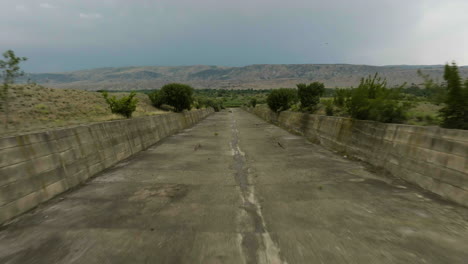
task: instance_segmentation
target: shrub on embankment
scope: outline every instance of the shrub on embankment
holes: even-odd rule
[[[209,107],[213,108],[215,112],[219,112],[220,110],[225,108],[221,99],[216,98],[212,98],[201,96],[197,96],[194,100],[194,104],[197,109],[205,108]]]
[[[297,92],[295,89],[279,88],[281,89],[276,89],[271,91],[267,98],[267,103],[270,109],[276,112],[284,111],[290,109],[293,104],[297,102],[298,98],[297,96]]]
[[[103,92],[102,94],[110,108],[111,112],[117,114],[121,115],[127,118],[130,118],[135,110],[139,99],[133,98],[137,95],[136,94],[135,92],[131,92],[130,95],[126,96],[122,96],[121,98],[117,98],[116,96],[109,97],[108,93],[107,92]]]
[[[280,112],[294,108],[303,112],[307,112],[312,113],[316,111],[320,102],[320,98],[323,94],[325,90],[323,83],[317,82],[313,82],[308,85],[303,83],[297,85],[297,89],[289,89],[285,88],[275,89],[271,91],[267,98],[267,103],[270,109],[276,112]],[[256,101],[250,105],[254,107],[257,103]]]
[[[424,88],[412,87],[405,89],[402,86],[394,88],[388,88],[386,80],[383,80],[376,75],[372,77],[363,78],[357,88],[345,89],[336,89],[333,100],[334,106],[338,109],[344,112],[346,117],[350,117],[361,120],[371,120],[386,123],[406,123],[409,118],[416,118],[417,124],[434,125],[440,125],[441,127],[455,129],[468,129],[468,80],[463,81],[459,73],[458,66],[454,63],[445,65],[444,74],[444,82],[438,83],[420,71],[417,72],[424,80]],[[433,107],[432,111],[421,112],[417,110],[424,108],[424,105]]]
[[[412,105],[410,102],[401,100],[401,92],[402,87],[398,88],[386,88],[387,83],[385,79],[381,79],[376,73],[373,77],[362,78],[359,87],[348,90],[345,102],[345,108],[350,117],[361,120],[371,120],[386,123],[401,123],[407,119],[407,111]],[[342,104],[342,100],[336,101],[336,105]]]
[[[359,87],[345,90],[341,89],[336,91],[333,103],[329,99],[321,101],[321,97],[325,91],[324,84],[319,82],[314,82],[308,85],[304,84],[297,84],[297,90],[293,89],[277,89],[272,91],[268,97],[267,101],[269,108],[275,112],[279,112],[290,109],[294,111],[298,111],[309,113],[315,113],[320,108],[324,109],[326,115],[334,115],[336,107],[339,112],[344,113],[349,117],[361,120],[370,120],[387,123],[403,123],[407,118],[407,112],[412,106],[411,102],[403,99],[401,92],[402,87],[398,88],[386,88],[386,79],[382,79],[376,74],[372,77],[362,78]],[[295,104],[299,98],[299,104]]]
[[[194,100],[193,96],[194,90],[191,86],[183,84],[177,83],[173,83],[163,86],[160,91],[155,91],[149,94],[149,97],[152,102],[154,106],[159,108],[165,104],[173,107],[175,112],[181,112],[185,110],[190,110]]]
[[[305,112],[309,112],[314,113],[317,109],[317,107],[320,102],[320,98],[323,94],[325,90],[324,84],[319,82],[313,82],[308,85],[301,83],[303,84],[297,84],[298,92],[298,99],[299,97],[301,111]]]

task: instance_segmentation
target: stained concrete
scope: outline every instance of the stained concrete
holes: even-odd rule
[[[79,188],[60,195],[32,211],[18,218],[0,231],[0,263],[259,263],[466,263],[468,259],[468,208],[449,202],[399,180],[378,175],[361,163],[352,161],[267,123],[238,108],[212,115],[193,127],[163,140],[156,145],[114,166]]]
[[[245,109],[267,120],[297,134],[304,136],[313,142],[317,142],[327,148],[340,152],[366,162],[387,172],[455,202],[468,207],[468,130],[447,129],[433,126],[428,127],[399,124],[390,124],[364,120],[357,120],[349,118],[319,115],[288,111],[277,113],[273,112],[265,105],[258,105],[254,108],[250,107]]]
[[[61,193],[66,191],[86,181],[91,177],[136,153],[153,145],[160,140],[194,124],[213,112],[212,108],[187,111],[180,113],[172,113],[120,120],[88,124],[72,127],[14,136],[0,139],[0,225]]]

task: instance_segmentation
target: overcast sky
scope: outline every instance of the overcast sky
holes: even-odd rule
[[[0,52],[13,48],[17,55],[29,57],[29,61],[23,65],[26,70],[32,72],[55,72],[104,67],[152,65],[194,65],[198,64],[236,66],[259,64],[343,63],[380,65],[399,64],[441,64],[454,60],[461,65],[468,65],[468,0],[144,0],[0,0]]]

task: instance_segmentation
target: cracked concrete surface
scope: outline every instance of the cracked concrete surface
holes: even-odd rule
[[[81,187],[61,195],[20,217],[0,231],[0,263],[260,263],[468,263],[468,209],[446,201],[396,179],[385,178],[367,170],[363,164],[346,159],[272,125],[239,108],[214,114],[195,126],[169,138],[102,173]]]

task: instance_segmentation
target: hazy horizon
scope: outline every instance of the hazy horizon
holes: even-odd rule
[[[190,65],[174,65],[170,66],[166,65],[138,65],[116,66],[107,66],[92,68],[87,68],[65,71],[56,71],[42,72],[38,71],[36,72],[32,71],[28,71],[27,73],[34,74],[60,73],[73,72],[85,71],[94,70],[116,68],[130,68],[153,67],[194,67],[198,66],[219,67],[239,68],[258,65],[354,65],[359,66],[382,67],[419,67],[417,66],[426,67],[442,67],[446,64],[430,64],[412,65],[408,64],[382,65],[358,64],[342,63],[308,63],[279,63],[265,64],[260,63],[256,64],[253,64],[237,66],[217,65],[196,64]],[[457,65],[461,68],[468,67],[468,65]]]
[[[11,48],[19,56],[29,57],[23,68],[32,73],[62,72],[112,67],[215,65],[219,66],[238,67],[259,64],[349,64],[378,66],[399,65],[441,65],[455,60],[459,65],[468,65],[468,53],[464,50],[468,39],[468,18],[465,14],[468,9],[468,2],[461,0],[438,1],[434,0],[417,0],[413,1],[393,0],[374,1],[360,0],[351,1],[343,0],[320,1],[316,0],[292,0],[287,3],[279,0],[252,0],[226,1],[204,0],[162,0],[157,2],[148,0],[127,1],[123,0],[83,1],[51,0],[5,0],[0,3],[1,12],[0,21],[0,53]]]

